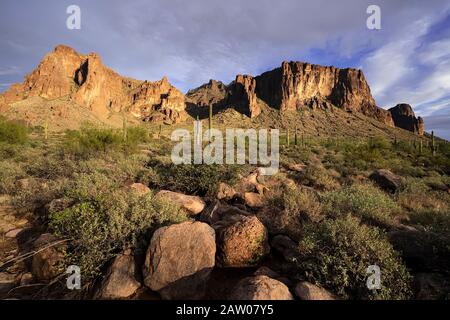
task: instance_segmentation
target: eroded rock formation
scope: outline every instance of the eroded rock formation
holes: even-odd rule
[[[55,48],[53,52],[47,54],[35,70],[27,76],[22,84],[15,84],[1,95],[0,102],[4,108],[11,103],[37,96],[50,100],[62,98],[66,98],[90,110],[101,119],[108,119],[112,114],[125,112],[145,121],[164,121],[177,122],[186,119],[185,106],[185,96],[168,82],[167,78],[154,82],[136,80],[122,76],[103,65],[100,57],[95,52],[83,56],[70,47],[60,45]]]
[[[397,105],[389,110],[392,116],[393,121],[396,127],[399,127],[419,134],[420,135],[424,135],[424,120],[420,117],[417,118],[412,108],[409,104],[402,103]]]

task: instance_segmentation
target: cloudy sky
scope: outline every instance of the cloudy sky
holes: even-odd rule
[[[105,64],[122,74],[139,79],[156,80],[166,75],[173,84],[184,92],[213,78],[229,83],[239,72],[256,75],[279,66],[283,60],[296,60],[341,67],[363,68],[378,105],[387,108],[401,102],[411,103],[417,115],[425,117],[427,130],[434,130],[439,135],[450,139],[450,2],[446,0],[392,0],[388,1],[370,0],[314,0],[309,1],[295,0],[134,0],[129,1],[109,0],[69,0],[2,0],[0,6],[0,91],[5,90],[11,83],[18,82],[39,63],[43,55],[59,44],[70,45],[81,53],[96,52],[101,55]],[[67,6],[75,4],[81,8],[81,30],[70,30],[66,28]],[[381,7],[381,30],[370,30],[366,27],[367,7],[372,4]]]

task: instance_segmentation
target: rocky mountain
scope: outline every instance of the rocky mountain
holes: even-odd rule
[[[154,82],[137,80],[121,76],[112,70],[104,66],[99,56],[94,53],[84,55],[80,54],[70,47],[59,45],[51,53],[47,54],[35,70],[27,76],[22,84],[15,84],[1,95],[0,103],[6,111],[12,104],[35,97],[40,97],[48,101],[63,98],[78,105],[86,108],[101,120],[106,120],[114,114],[125,113],[145,121],[160,121],[178,122],[186,119],[185,106],[185,96],[168,82],[167,78]]]
[[[166,77],[158,81],[142,81],[121,76],[103,64],[100,57],[96,53],[80,54],[70,47],[59,45],[42,60],[36,69],[26,76],[23,83],[15,84],[0,96],[0,113],[16,118],[18,117],[30,123],[42,123],[43,113],[52,112],[52,122],[61,123],[61,127],[69,127],[71,122],[80,122],[87,119],[97,119],[101,122],[111,124],[113,117],[117,120],[125,115],[130,118],[142,121],[174,123],[181,122],[188,118],[188,113],[194,117],[198,115],[197,111],[191,112],[193,106],[201,109],[206,106],[213,105],[216,112],[224,109],[231,108],[253,119],[259,116],[264,108],[277,111],[308,110],[326,110],[337,108],[345,112],[361,114],[381,122],[388,127],[398,127],[423,135],[424,125],[422,118],[417,119],[409,105],[401,104],[387,111],[377,106],[362,71],[349,68],[343,69],[300,62],[283,62],[280,67],[255,77],[248,75],[237,75],[234,81],[228,85],[212,80],[196,89],[191,90],[185,95],[169,83]]]
[[[412,108],[409,104],[402,103],[397,105],[394,107],[389,109],[390,114],[391,113],[395,126],[417,133],[420,135],[424,135],[424,120],[420,117],[417,118]]]
[[[232,107],[252,118],[257,117],[261,112],[262,106],[266,105],[271,108],[283,111],[289,110],[316,109],[329,109],[334,106],[349,112],[358,112],[375,119],[390,127],[398,127],[421,134],[423,130],[414,130],[413,126],[403,125],[394,121],[392,112],[388,111],[377,106],[362,71],[350,68],[341,69],[330,66],[322,66],[299,62],[283,62],[281,67],[264,73],[255,77],[248,75],[237,75],[235,80],[224,89],[221,90],[221,95],[214,95],[214,104],[220,108]],[[188,100],[199,105],[203,105],[196,97],[212,95],[209,86],[204,85],[187,93]],[[423,129],[423,120],[420,120],[421,125]]]

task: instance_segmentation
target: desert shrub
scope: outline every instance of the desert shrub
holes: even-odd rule
[[[320,161],[316,159],[312,159],[309,164],[301,174],[301,182],[306,185],[316,188],[320,190],[333,190],[339,188],[340,185],[337,179],[339,177],[339,173],[331,169],[327,169],[322,165]]]
[[[77,204],[60,212],[55,213],[50,216],[50,227],[56,235],[71,239],[71,246],[66,263],[79,265],[83,272],[83,276],[88,280],[100,274],[102,266],[120,249],[131,247],[139,249],[144,247],[142,241],[146,240],[153,229],[163,224],[182,221],[187,218],[177,206],[155,198],[152,193],[142,196],[135,193],[119,189],[113,190],[102,190],[98,189],[87,195],[85,189],[78,194]]]
[[[269,205],[280,210],[275,217],[272,217],[268,223],[272,224],[278,232],[284,232],[296,240],[301,232],[301,228],[305,223],[322,221],[322,207],[316,194],[312,191],[305,188],[291,187],[283,187],[276,190],[269,200]]]
[[[28,140],[28,128],[21,124],[13,122],[7,121],[4,118],[0,117],[0,143],[4,142],[10,144],[25,144]]]
[[[398,205],[385,193],[376,187],[370,184],[356,184],[342,188],[339,190],[330,192],[324,195],[322,199],[326,212],[331,216],[338,216],[350,213],[361,218],[364,222],[384,227],[388,227],[394,225],[394,217],[399,211]]]
[[[357,218],[347,216],[335,219],[326,220],[318,224],[309,224],[303,231],[304,235],[299,244],[299,254],[298,265],[300,270],[308,280],[327,288],[341,297],[347,299],[407,299],[411,297],[410,284],[411,278],[397,253],[387,239],[378,229],[361,224]],[[368,275],[365,270],[371,265],[376,265],[380,267],[381,273],[381,288],[376,290],[369,290],[366,285]]]
[[[233,185],[237,180],[239,167],[236,165],[208,165],[202,164],[198,165],[192,164],[186,164],[176,165],[171,163],[151,162],[147,167],[152,167],[159,176],[156,187],[163,189],[167,189],[192,194],[197,194],[202,196],[215,194],[220,182],[226,182]]]
[[[434,187],[439,186],[443,187],[444,183],[438,177],[420,179],[410,178],[406,180],[405,186],[397,196],[397,202],[404,208],[411,212],[419,212],[424,210],[431,211],[450,211],[450,197],[447,192],[432,191],[430,185]]]
[[[100,153],[105,154],[109,152],[120,151],[127,153],[132,153],[137,151],[140,143],[143,143],[149,141],[148,133],[144,128],[138,127],[131,127],[127,129],[127,137],[125,138],[122,130],[107,129],[91,127],[84,127],[78,131],[70,130],[66,132],[66,141],[64,147],[65,152],[82,157],[88,157]]]
[[[14,162],[8,161],[0,161],[0,193],[12,194],[15,189],[15,181],[20,178],[23,178],[26,174],[21,165]]]

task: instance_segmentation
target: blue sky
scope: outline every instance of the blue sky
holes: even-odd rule
[[[58,44],[67,44],[82,53],[96,52],[101,55],[105,64],[122,74],[139,79],[156,80],[166,75],[172,83],[184,92],[213,78],[229,83],[239,73],[258,74],[279,66],[283,60],[296,60],[341,67],[354,67],[363,69],[378,105],[387,108],[401,102],[411,103],[417,115],[424,116],[427,131],[435,130],[438,135],[450,139],[450,2],[446,0],[419,1],[333,0],[302,1],[298,0],[226,0],[136,0],[132,1],[106,0],[99,1],[59,0],[2,0],[0,7],[0,91],[5,90],[11,83],[18,82],[39,63],[43,56]],[[73,3],[81,8],[81,30],[67,30],[66,25],[66,8]],[[381,7],[381,30],[370,30],[366,28],[367,8],[371,3]]]

